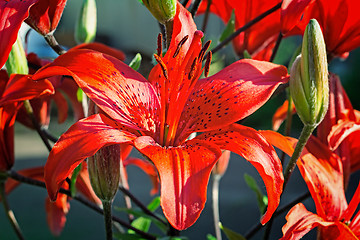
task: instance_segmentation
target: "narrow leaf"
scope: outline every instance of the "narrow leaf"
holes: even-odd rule
[[[220,227],[225,234],[229,240],[246,240],[246,238],[245,238],[240,234],[233,231],[225,227],[220,223],[219,222]]]
[[[219,39],[219,42],[222,42],[223,41],[232,34],[235,30],[235,14],[233,10],[230,18],[226,26]]]
[[[129,66],[136,71],[138,70],[141,64],[141,62],[142,58],[140,53],[137,53],[130,63]]]
[[[263,214],[264,213],[268,203],[268,199],[261,191],[254,178],[251,176],[247,174],[244,174],[244,178],[247,184],[250,188],[250,189],[254,191],[257,197],[258,205],[261,214]]]

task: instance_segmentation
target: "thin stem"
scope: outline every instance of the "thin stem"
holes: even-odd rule
[[[214,174],[213,176],[212,189],[212,199],[213,213],[214,223],[216,238],[218,240],[222,240],[221,232],[219,224],[220,220],[219,211],[219,185],[221,177],[222,176],[218,174]]]
[[[24,106],[26,110],[26,111],[30,118],[34,127],[38,133],[45,145],[49,152],[50,152],[52,148],[48,140],[48,139],[44,133],[41,127],[41,126],[37,120],[34,114],[34,112],[31,105],[29,100],[25,100],[24,102]]]
[[[283,37],[282,33],[280,32],[279,34],[275,45],[271,56],[269,61],[272,62],[274,61],[276,54],[277,53],[281,42]]]
[[[129,187],[126,174],[124,165],[122,159],[120,162],[120,183],[124,189],[128,190],[129,188]],[[131,209],[132,208],[131,201],[130,197],[128,195],[124,194],[124,198],[125,204],[127,209]],[[129,223],[130,221],[131,223],[134,219],[134,216],[132,214],[128,214]]]
[[[131,199],[142,211],[150,216],[154,217],[156,219],[165,225],[169,224],[162,219],[152,212],[143,204],[130,192],[125,188],[123,186],[119,186],[119,190],[121,191]]]
[[[245,25],[238,29],[232,34],[223,41],[216,46],[216,47],[212,49],[212,52],[213,54],[218,51],[222,48],[232,40],[236,37],[242,32],[246,30],[267,16],[279,9],[280,9],[282,3],[280,1],[278,4],[261,14],[248,22]]]
[[[194,17],[196,14],[200,4],[202,1],[203,0],[195,0],[195,1],[192,8],[190,12],[193,18],[194,18]]]
[[[205,33],[209,17],[211,2],[212,4],[212,0],[208,0],[207,5],[206,11],[205,11],[203,23],[202,28],[202,32]]]
[[[189,0],[183,0],[185,1],[181,4],[185,7],[186,7],[187,3],[188,5]]]
[[[285,170],[284,175],[283,193],[291,175],[294,170],[296,166],[296,163],[302,152],[308,140],[316,126],[317,125],[304,125],[298,141],[294,151]],[[265,229],[264,240],[265,240],[269,239],[271,228],[273,222],[273,218],[266,224]]]
[[[308,140],[316,126],[312,125],[304,125],[298,141],[294,151],[291,157],[284,173],[284,179],[283,192],[293,171],[295,169],[297,160],[300,156]]]
[[[46,41],[49,45],[58,55],[62,55],[62,54],[66,53],[66,50],[61,47],[58,43],[56,39],[52,33],[45,35],[44,37]]]
[[[14,171],[9,171],[9,177],[20,182],[39,187],[46,188],[46,186],[44,182],[35,179],[24,177],[26,176],[21,175]],[[115,216],[112,216],[112,220],[127,228],[132,230],[144,238],[150,240],[156,240],[156,237],[155,237],[132,226],[126,222],[119,218]],[[101,214],[104,214],[103,210],[100,207],[84,198],[81,196],[76,196],[72,198],[93,210]],[[59,192],[68,196],[71,197],[71,192],[68,190],[61,188],[60,187]]]
[[[273,218],[278,216],[283,213],[287,211],[291,208],[298,203],[303,201],[307,199],[307,198],[311,196],[309,192],[306,192],[284,206],[280,208],[273,214]],[[244,236],[246,239],[250,239],[256,233],[264,226],[260,223],[258,223],[248,231]]]
[[[46,138],[54,143],[58,141],[58,138],[50,133],[48,129],[43,128],[41,129],[43,133],[46,137]]]
[[[0,193],[3,205],[6,215],[10,222],[18,238],[18,239],[22,240],[25,239],[23,235],[19,225],[12,210],[10,208],[8,203],[7,198],[5,191],[5,184],[2,180],[2,182],[0,182]]]
[[[112,205],[111,201],[109,201],[103,200],[102,203],[103,204],[104,218],[105,223],[106,237],[107,240],[112,240]]]

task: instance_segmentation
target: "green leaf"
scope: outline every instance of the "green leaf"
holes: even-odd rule
[[[138,70],[141,64],[141,62],[142,58],[140,53],[137,53],[130,63],[129,66],[135,70],[136,71]]]
[[[233,33],[235,32],[235,15],[234,10],[233,10],[230,18],[226,26],[219,39],[220,43],[221,42],[223,41]]]
[[[225,234],[229,240],[245,240],[247,239],[240,234],[233,231],[228,228],[224,227],[220,222],[219,225],[221,229]]]
[[[81,170],[82,164],[78,165],[74,170],[71,178],[71,183],[70,187],[71,195],[73,198],[76,194],[76,186],[75,186],[77,178]]]
[[[77,97],[78,102],[80,102],[81,103],[83,99],[83,94],[84,94],[81,88],[78,88],[76,95]]]
[[[206,237],[207,239],[208,240],[217,240],[216,237],[212,236],[214,235],[209,234],[208,233]]]
[[[167,237],[159,238],[159,240],[188,240],[188,238],[183,236],[178,237],[174,237],[168,236]]]
[[[260,212],[262,215],[265,211],[268,203],[268,198],[262,193],[254,178],[247,174],[244,174],[244,178],[247,184],[250,188],[250,189],[254,191],[257,197],[258,205]]]
[[[243,55],[245,59],[252,59],[252,58],[249,52],[245,49],[243,53]]]
[[[120,240],[141,240],[145,238],[140,238],[142,237],[136,234],[124,233],[115,233],[114,232],[113,237]]]

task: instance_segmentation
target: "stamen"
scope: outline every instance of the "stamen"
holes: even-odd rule
[[[174,59],[178,54],[179,54],[180,50],[183,45],[187,40],[189,36],[187,34],[179,43],[175,52],[173,56]]]
[[[157,39],[157,46],[158,44],[157,53],[158,56],[162,56],[162,44],[163,40],[162,35],[160,32]]]
[[[211,40],[210,40],[206,42],[201,50],[199,54],[199,62],[202,62],[203,60],[203,56],[204,58],[205,52],[209,49],[211,42]]]
[[[159,55],[154,54],[154,57],[156,61],[157,61],[161,68],[163,72],[165,78],[168,79],[168,73],[167,68],[165,64],[162,60],[161,57],[157,56]]]
[[[196,69],[196,66],[198,58],[196,56],[192,64],[188,75],[188,79],[191,80],[192,80],[193,77]]]
[[[212,57],[212,53],[213,52],[209,51],[207,56],[206,58],[205,67],[205,71],[204,73],[205,77],[208,77],[210,66]]]

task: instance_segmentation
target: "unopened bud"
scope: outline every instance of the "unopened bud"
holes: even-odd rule
[[[116,193],[119,186],[120,176],[120,145],[118,144],[103,147],[96,152],[94,156],[88,158],[88,168],[90,180],[93,189],[95,193],[101,200],[106,201],[112,201]]]
[[[7,61],[5,65],[9,76],[12,74],[28,74],[29,71],[25,52],[20,38],[18,37],[16,41],[12,47],[12,49],[10,53]]]
[[[89,157],[87,161],[88,165],[88,169],[90,181],[93,189],[96,195],[103,201],[112,201],[117,191],[119,186],[120,176],[120,147],[119,143],[114,145],[111,145],[100,148],[93,156]],[[89,103],[89,114],[91,115],[97,113],[102,112],[91,100]]]
[[[222,176],[226,171],[227,169],[230,158],[230,153],[232,153],[228,150],[224,150],[222,153],[222,154],[214,166],[212,172],[214,174]]]
[[[81,9],[78,21],[76,25],[75,32],[75,39],[78,44],[85,43],[89,43],[93,41],[95,39],[97,26],[97,14],[96,1],[94,0],[84,0]]]
[[[159,22],[163,24],[173,19],[176,13],[176,10],[177,0],[143,0],[144,5],[147,7],[152,14]]]
[[[292,66],[290,74],[290,92],[294,102],[296,110],[303,123],[306,125],[311,125],[316,126],[321,122],[327,112],[329,99],[328,72],[328,68],[325,43],[319,24],[315,19],[312,19],[307,26],[303,38],[302,50],[301,54],[297,57]]]

